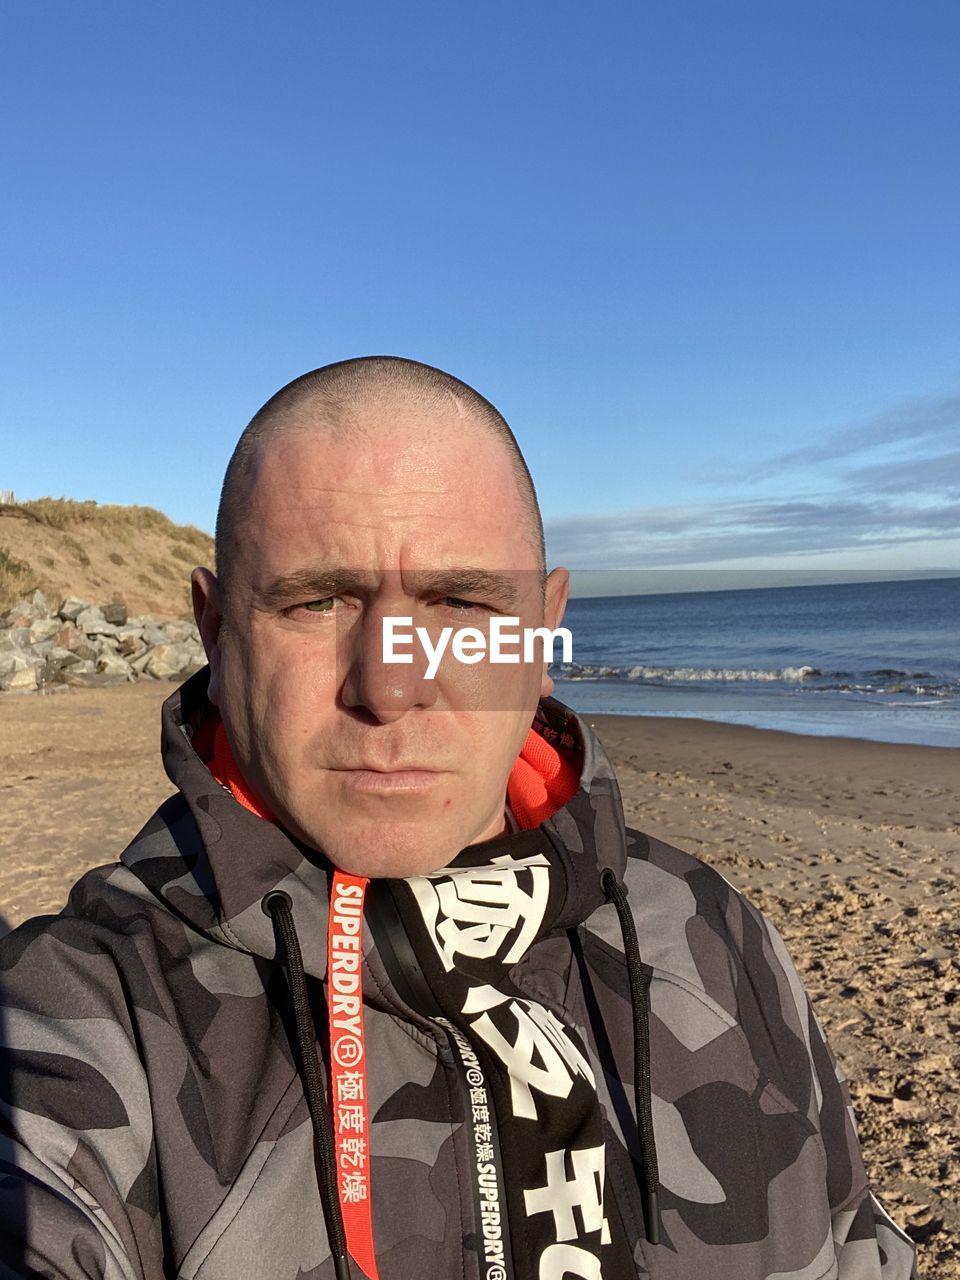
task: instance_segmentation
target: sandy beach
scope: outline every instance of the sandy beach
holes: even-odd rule
[[[919,1243],[920,1274],[926,1280],[960,1277],[960,1163],[957,1159],[960,1058],[960,891],[960,750],[799,736],[694,720],[588,716],[617,768],[629,823],[704,858],[749,895],[781,929],[848,1078],[869,1171],[877,1194]],[[0,789],[3,805],[0,913],[10,928],[31,915],[59,910],[73,881],[88,867],[113,860],[171,789],[159,760],[159,707],[172,685],[146,682],[119,688],[0,699]]]

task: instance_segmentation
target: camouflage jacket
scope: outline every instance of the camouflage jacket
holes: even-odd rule
[[[368,1164],[370,1209],[379,1280],[520,1280],[647,1276],[660,1280],[909,1280],[914,1250],[868,1189],[845,1086],[778,933],[726,880],[699,860],[626,826],[613,769],[587,723],[554,698],[542,700],[534,727],[548,740],[568,734],[583,750],[578,793],[541,826],[472,845],[435,876],[371,883],[361,932],[368,1138],[353,1158]],[[5,1059],[1,1070],[0,1276],[101,1280],[328,1280],[334,1273],[311,1121],[275,925],[262,903],[282,890],[294,922],[326,1076],[331,869],[322,858],[242,807],[211,775],[191,745],[192,732],[208,712],[203,671],[171,695],[163,710],[163,760],[176,789],[115,863],[84,875],[60,915],[29,920],[0,943]],[[641,1184],[652,1172],[659,1189],[659,1244],[645,1219]],[[631,994],[627,935],[635,930],[642,959]],[[611,898],[610,880],[626,888],[629,921]],[[645,1142],[641,1110],[653,1121]]]

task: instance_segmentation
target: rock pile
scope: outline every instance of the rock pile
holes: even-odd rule
[[[149,616],[129,618],[125,604],[96,605],[69,597],[54,610],[40,590],[0,615],[0,692],[48,692],[71,686],[100,686],[124,683],[144,676],[182,681],[205,665],[206,658],[194,623]]]

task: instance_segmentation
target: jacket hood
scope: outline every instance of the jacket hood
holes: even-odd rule
[[[248,810],[213,776],[193,745],[196,737],[217,713],[207,697],[209,668],[202,669],[174,691],[162,706],[162,759],[166,773],[177,790],[121,860],[170,909],[195,928],[229,946],[269,959],[275,959],[275,930],[262,905],[267,894],[280,889],[288,894],[299,925],[305,972],[322,978],[326,969],[325,945],[331,865],[323,854],[304,845],[278,824],[265,821]],[[538,935],[577,926],[605,901],[600,876],[608,869],[621,882],[626,864],[626,836],[620,791],[608,756],[585,720],[554,697],[540,699],[532,727],[548,744],[571,744],[583,757],[576,794],[536,828],[507,833],[461,850],[445,870],[478,866],[506,855],[520,856],[533,851],[546,854],[551,864],[551,907]],[[174,839],[150,840],[151,828]]]

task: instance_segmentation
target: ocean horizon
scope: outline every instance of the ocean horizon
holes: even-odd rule
[[[702,719],[807,734],[960,748],[960,576],[885,581],[571,598],[562,623],[573,634],[572,663],[551,665],[556,697],[580,713],[671,716]]]

